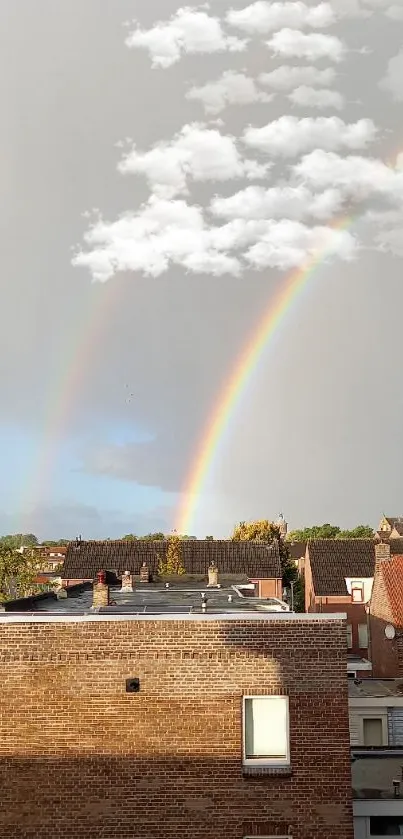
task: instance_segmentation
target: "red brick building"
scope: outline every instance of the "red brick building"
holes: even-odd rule
[[[403,675],[403,664],[401,635],[403,631],[403,555],[391,555],[390,544],[381,543],[378,550],[371,601],[369,608],[369,616],[372,664],[374,677],[379,678],[393,678]]]
[[[353,656],[367,660],[369,643],[366,605],[370,599],[375,565],[375,553],[378,548],[372,539],[324,539],[308,541],[304,566],[305,588],[305,608],[307,612],[342,611],[347,613],[347,645],[349,653]],[[360,675],[370,675],[365,669],[360,671]]]
[[[0,653],[2,680],[0,695],[0,764],[1,786],[0,834],[8,839],[99,839],[202,839],[266,837],[297,839],[353,839],[346,663],[345,624],[342,615],[225,613],[138,615],[123,614],[108,606],[96,613],[78,611],[70,597],[58,603],[59,612],[27,614],[13,612],[0,614]]]
[[[274,597],[282,599],[282,575],[280,561],[279,546],[277,542],[269,545],[257,542],[221,540],[182,540],[181,545],[182,559],[186,574],[203,577],[207,575],[209,566],[213,563],[217,566],[220,575],[237,575],[254,584],[254,594],[263,598]],[[77,540],[69,545],[64,563],[62,574],[65,585],[94,580],[99,569],[103,568],[113,576],[118,577],[127,570],[137,577],[144,562],[147,566],[153,579],[157,574],[159,561],[165,559],[169,540],[153,541],[81,541]]]

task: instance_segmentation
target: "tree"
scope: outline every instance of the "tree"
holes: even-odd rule
[[[242,522],[234,528],[232,536],[232,541],[255,541],[264,542],[271,545],[276,539],[279,545],[280,559],[281,564],[283,585],[286,586],[297,579],[298,573],[295,565],[290,559],[288,545],[282,540],[279,527],[275,524],[267,520],[258,520],[249,522]]]
[[[325,524],[308,527],[290,532],[287,537],[287,541],[307,541],[310,539],[326,539],[355,538],[373,538],[373,530],[367,525],[362,525],[358,526],[352,530],[342,530],[337,526],[327,523]]]
[[[2,543],[0,546],[0,601],[10,600],[29,595],[34,589],[34,580],[36,573],[35,559],[32,555],[32,551],[26,551],[22,553],[17,550],[10,547],[6,544]]]
[[[186,572],[183,564],[181,538],[176,534],[168,537],[168,544],[165,558],[160,557],[158,567],[158,572],[159,576],[183,576]]]
[[[12,549],[17,549],[23,547],[32,547],[38,545],[38,541],[37,537],[33,534],[9,534],[0,538],[0,544],[5,545]]]
[[[207,535],[205,538],[206,541],[214,541],[214,536],[210,535]]]

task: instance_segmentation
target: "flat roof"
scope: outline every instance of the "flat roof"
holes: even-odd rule
[[[154,584],[136,584],[132,592],[122,591],[120,586],[109,588],[110,606],[93,608],[92,584],[87,584],[67,589],[67,597],[58,600],[53,593],[43,596],[4,604],[5,611],[0,611],[0,622],[35,622],[89,620],[140,620],[170,619],[193,620],[198,619],[209,620],[232,619],[315,621],[330,620],[339,620],[347,617],[344,613],[332,613],[328,615],[321,613],[294,613],[286,610],[268,611],[268,605],[273,598],[262,599],[247,595],[249,588],[241,583],[214,588],[209,588],[201,582],[176,582],[166,587],[164,583]],[[202,594],[207,599],[207,607],[202,609]]]
[[[362,754],[357,754],[353,748],[352,775],[353,798],[358,799],[395,799],[393,780],[397,779],[401,781],[402,774],[403,751],[401,746],[399,750],[385,752]]]
[[[349,681],[349,698],[359,699],[376,698],[403,696],[403,679],[378,679],[366,678],[362,680]]]

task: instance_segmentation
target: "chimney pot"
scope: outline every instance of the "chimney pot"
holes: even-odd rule
[[[106,571],[101,571],[97,573],[97,579],[93,586],[93,608],[105,607],[109,605],[109,589],[106,583]]]
[[[214,562],[212,562],[209,567],[208,570],[208,587],[217,587],[218,585],[218,568]]]
[[[132,577],[131,573],[128,570],[123,573],[122,578],[122,584],[121,591],[124,592],[132,592],[133,590],[133,584]]]

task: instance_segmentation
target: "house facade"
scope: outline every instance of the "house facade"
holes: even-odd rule
[[[39,613],[0,613],[0,656],[3,688],[0,694],[0,753],[3,765],[1,827],[5,837],[78,839],[106,836],[110,839],[214,839],[225,836],[234,839],[353,839],[345,620],[339,614],[262,614],[217,608],[209,603],[206,612],[180,613],[180,589],[167,595],[175,605],[174,612],[161,605],[165,589],[155,591],[159,614],[148,614],[139,608],[145,595],[138,591],[122,596],[117,607],[109,604],[112,595],[101,574],[94,588],[93,611],[69,595],[45,614],[43,601]],[[44,725],[44,707],[52,709]],[[227,596],[217,588],[217,598]]]
[[[352,759],[352,778],[355,839],[366,839],[388,835],[403,835],[403,784],[402,773],[403,751],[403,680],[385,680],[368,679],[349,683],[349,702],[350,736]]]
[[[403,555],[392,555],[390,544],[382,544],[382,553],[378,549],[378,557],[376,562],[372,595],[369,607],[369,620],[371,640],[371,655],[373,663],[373,675],[378,678],[394,678],[403,674],[403,655],[402,644],[403,622]]]
[[[349,673],[363,677],[371,675],[371,664],[369,658],[369,632],[367,612],[367,604],[371,598],[376,552],[383,549],[371,539],[322,539],[308,541],[304,566],[305,590],[305,608],[307,612],[344,611],[347,615],[347,637],[346,642],[349,654]]]

